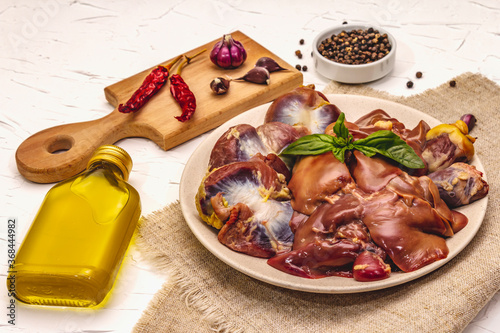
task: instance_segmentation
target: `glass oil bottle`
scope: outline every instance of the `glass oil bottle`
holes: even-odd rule
[[[15,281],[15,297],[21,302],[40,305],[87,307],[98,305],[106,297],[112,286],[141,214],[141,207],[139,194],[127,181],[132,168],[132,159],[126,151],[114,145],[106,145],[98,148],[89,161],[86,170],[79,174],[57,184],[49,190],[16,256],[14,268],[8,277],[8,281]]]

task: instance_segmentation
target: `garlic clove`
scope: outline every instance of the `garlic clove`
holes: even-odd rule
[[[270,82],[270,74],[268,70],[266,68],[262,67],[255,67],[250,70],[243,76],[235,80],[244,80],[248,82],[260,84],[267,84],[267,86]]]
[[[243,64],[247,57],[246,51],[241,43],[231,38],[230,42],[229,43],[230,47],[231,59],[231,64],[233,68],[236,68]]]
[[[230,82],[230,81],[226,79],[221,77],[216,77],[218,78],[213,79],[211,83],[210,82],[210,87],[213,92],[218,95],[224,94],[229,90]]]
[[[232,62],[231,58],[231,54],[228,47],[224,45],[219,49],[219,51],[217,55],[217,63],[220,67],[227,68],[232,66],[231,63]]]
[[[465,114],[460,118],[463,122],[464,121],[468,128],[468,132],[470,132],[473,128],[475,126],[476,120],[475,116],[471,114]]]
[[[286,69],[282,67],[273,59],[269,57],[262,57],[256,62],[255,66],[258,67],[263,67],[267,69],[270,73],[273,72],[282,70],[286,70]]]

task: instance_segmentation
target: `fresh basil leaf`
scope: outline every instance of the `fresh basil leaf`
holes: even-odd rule
[[[330,151],[335,148],[336,144],[334,142],[335,138],[330,135],[324,134],[313,134],[311,135],[307,135],[298,139],[292,143],[280,153],[283,155],[318,155]]]
[[[332,152],[335,157],[342,163],[346,162],[345,161],[345,153],[347,149],[347,147],[343,147],[339,148],[335,147],[337,148],[332,149]]]
[[[339,138],[337,137],[331,136],[332,139],[332,143],[333,147],[338,148],[342,148],[347,146],[350,144],[346,141],[347,140],[343,138]]]
[[[343,138],[333,137],[334,139],[334,143],[335,147],[339,148],[347,146],[348,144],[347,140]]]
[[[368,157],[371,157],[377,154],[378,153],[377,149],[370,147],[363,146],[361,145],[356,145],[354,142],[353,147],[353,149],[355,149],[361,152]]]
[[[351,140],[349,140],[352,136],[344,123],[345,119],[345,115],[342,111],[335,123],[334,128],[333,126],[333,131],[339,139],[340,138],[344,139],[348,142]]]
[[[344,123],[345,119],[345,114],[341,112],[333,128],[334,136],[323,134],[318,134],[308,135],[301,138],[290,144],[280,155],[318,155],[331,151],[340,162],[344,163],[346,151],[356,149],[369,157],[371,157],[378,153],[391,159],[409,168],[419,169],[425,167],[424,163],[421,159],[409,145],[397,135],[391,131],[385,130],[378,131],[365,138],[354,141],[352,136]]]
[[[382,130],[374,133],[365,138],[353,142],[354,149],[356,149],[362,152],[369,157],[373,156],[375,152],[387,157],[409,168],[417,169],[426,167],[421,159],[409,145],[396,134],[387,130]]]

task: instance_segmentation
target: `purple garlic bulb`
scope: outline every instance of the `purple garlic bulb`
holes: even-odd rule
[[[213,63],[218,66],[225,69],[233,69],[238,67],[243,64],[247,57],[246,51],[242,44],[238,41],[234,40],[230,34],[225,34],[220,41],[215,44],[210,54],[210,58]]]

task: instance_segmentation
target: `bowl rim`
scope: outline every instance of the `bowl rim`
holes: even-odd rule
[[[394,55],[396,51],[397,45],[396,39],[394,37],[390,32],[383,28],[373,24],[361,23],[353,23],[351,24],[343,24],[330,27],[323,30],[317,34],[313,41],[313,54],[322,60],[333,65],[338,66],[342,68],[364,68],[377,65],[380,62],[387,59],[387,57]],[[387,34],[389,41],[391,45],[391,49],[389,53],[382,58],[367,64],[345,64],[333,61],[325,57],[318,51],[318,47],[321,42],[328,36],[332,34],[336,31],[340,32],[345,30],[346,32],[354,30],[360,28],[366,30],[372,28],[379,31],[379,32]]]

